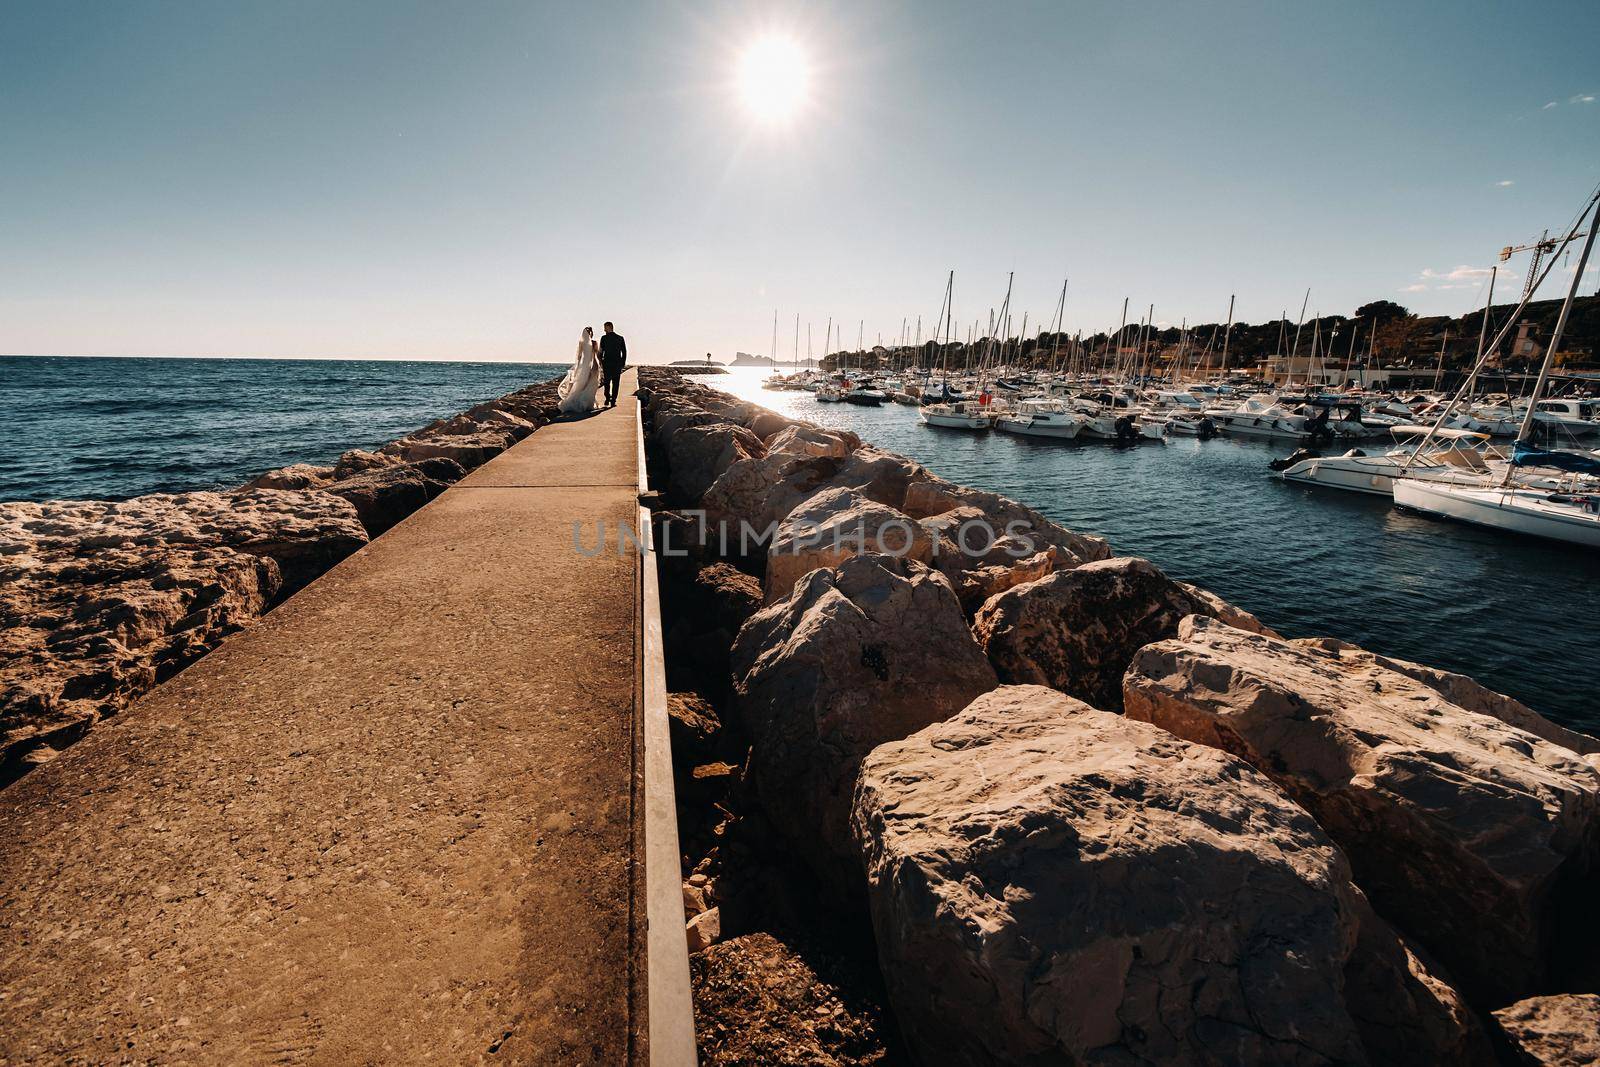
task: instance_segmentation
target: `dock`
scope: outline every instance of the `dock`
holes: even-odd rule
[[[692,1063],[694,1058],[670,774],[652,565],[617,534],[639,528],[642,454],[631,370],[616,409],[540,428],[65,752],[0,795],[0,1062],[393,1063]]]

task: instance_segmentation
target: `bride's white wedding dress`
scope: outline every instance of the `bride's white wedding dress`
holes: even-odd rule
[[[559,408],[560,413],[586,413],[594,409],[594,397],[600,381],[600,371],[597,345],[591,338],[580,338],[574,363],[558,386]]]

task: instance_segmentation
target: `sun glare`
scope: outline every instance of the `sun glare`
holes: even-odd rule
[[[806,55],[798,43],[789,38],[774,36],[758,40],[745,49],[740,58],[738,72],[738,90],[742,105],[760,121],[773,122],[790,118],[802,107],[808,96],[810,84],[810,70]]]

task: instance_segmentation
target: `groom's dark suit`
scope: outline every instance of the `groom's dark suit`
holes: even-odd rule
[[[612,406],[616,403],[620,382],[620,376],[626,365],[626,346],[624,338],[614,331],[602,335],[600,342],[600,361],[603,374],[605,403]]]

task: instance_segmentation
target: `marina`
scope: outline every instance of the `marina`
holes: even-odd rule
[[[1259,606],[1264,621],[1290,636],[1331,634],[1379,652],[1464,672],[1570,726],[1594,731],[1600,724],[1592,699],[1593,676],[1581,668],[1600,659],[1600,630],[1590,620],[1600,561],[1591,550],[1431,518],[1398,508],[1381,495],[1333,490],[1281,480],[1268,466],[1297,447],[1289,440],[1220,433],[1208,439],[1169,433],[1162,443],[1126,447],[1085,438],[1048,439],[1014,433],[943,428],[923,421],[918,408],[894,403],[871,409],[816,402],[810,392],[763,389],[769,370],[742,367],[716,379],[716,386],[790,416],[857,433],[883,448],[904,453],[959,481],[1028,501],[1050,518],[1070,528],[1105,536],[1118,552],[1145,556],[1174,576],[1206,586],[1239,603]],[[1542,617],[1564,623],[1542,627],[1535,643],[1511,638],[1517,603],[1540,603]],[[1397,442],[1388,432],[1360,447],[1379,456]]]

